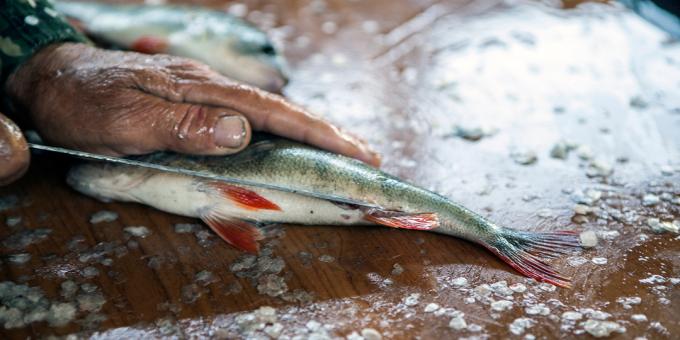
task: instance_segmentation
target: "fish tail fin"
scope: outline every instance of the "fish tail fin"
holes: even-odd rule
[[[482,244],[519,272],[526,276],[561,287],[571,288],[571,279],[561,275],[543,260],[547,258],[556,258],[562,255],[573,253],[581,247],[581,243],[578,232],[572,231],[538,232],[522,231],[506,228],[502,228],[500,235],[495,238],[490,242]]]

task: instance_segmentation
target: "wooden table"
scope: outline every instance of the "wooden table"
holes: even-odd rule
[[[552,263],[573,279],[574,289],[561,289],[527,280],[481,247],[457,239],[429,233],[374,227],[283,226],[272,228],[260,258],[248,258],[221,241],[197,220],[170,215],[136,204],[101,203],[73,192],[64,181],[66,159],[36,156],[29,174],[16,184],[0,189],[0,223],[13,224],[1,228],[1,281],[0,302],[6,305],[11,291],[34,287],[33,296],[47,307],[60,310],[65,324],[38,322],[0,331],[2,339],[74,334],[103,338],[174,337],[254,337],[280,333],[288,337],[344,337],[371,327],[387,338],[511,337],[571,338],[600,326],[625,327],[625,333],[612,332],[613,338],[674,338],[680,334],[680,238],[676,233],[653,233],[651,225],[680,219],[680,45],[631,13],[609,5],[591,5],[567,11],[521,2],[510,6],[496,1],[378,1],[247,1],[247,17],[271,33],[284,47],[292,67],[292,78],[285,95],[366,138],[384,155],[384,170],[449,197],[503,225],[526,230],[593,230],[600,236],[598,247]],[[90,224],[91,215],[105,209],[119,214],[115,221]],[[475,142],[456,135],[456,125],[464,132],[480,127],[484,136]],[[550,155],[561,140],[574,149],[563,160]],[[152,232],[144,238],[128,235],[124,226],[146,226]],[[212,0],[204,4],[241,13],[244,7]],[[458,331],[448,323],[463,311],[467,327]],[[510,306],[492,301],[511,300]]]

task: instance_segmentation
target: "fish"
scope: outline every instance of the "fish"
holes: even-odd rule
[[[160,53],[190,58],[205,63],[216,71],[235,80],[247,83],[272,92],[280,92],[288,80],[285,60],[265,33],[248,23],[225,12],[194,6],[170,5],[116,5],[110,4],[60,1],[55,3],[55,8],[64,15],[77,27],[96,41],[124,49],[149,54],[156,54]]]
[[[220,181],[126,165],[101,162],[89,162],[76,165],[69,170],[66,182],[77,191],[104,201],[114,200],[141,203],[170,213],[202,219],[217,235],[240,250],[257,253],[263,234],[258,223],[283,223],[301,225],[379,225],[393,228],[429,231],[461,238],[482,245],[523,275],[561,287],[571,287],[570,279],[557,272],[545,260],[578,251],[582,245],[577,231],[538,232],[518,230],[500,226],[444,196],[409,183],[359,161],[276,136],[255,133],[251,144],[241,152],[231,156],[195,156],[163,152],[133,157],[137,160],[178,168],[198,170],[262,185],[237,185]]]

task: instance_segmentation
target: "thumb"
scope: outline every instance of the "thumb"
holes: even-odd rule
[[[230,154],[240,151],[249,144],[251,136],[251,127],[247,119],[237,112],[229,109],[184,103],[178,104],[165,102],[171,106],[162,119],[161,129],[157,129],[160,148],[182,153],[206,155],[223,155]]]
[[[28,167],[30,159],[30,155],[27,144],[18,127],[8,118],[0,113],[0,185],[5,185],[10,183],[22,176]]]

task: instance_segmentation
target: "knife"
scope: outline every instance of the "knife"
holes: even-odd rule
[[[35,143],[27,143],[30,149],[62,154],[88,160],[99,161],[135,166],[167,172],[191,176],[235,184],[270,189],[298,194],[311,197],[367,207],[380,208],[379,206],[345,197],[321,194],[305,190],[292,189],[272,184],[257,182],[215,174],[203,171],[168,166],[159,164],[112,156],[108,156],[64,148],[51,146]]]

